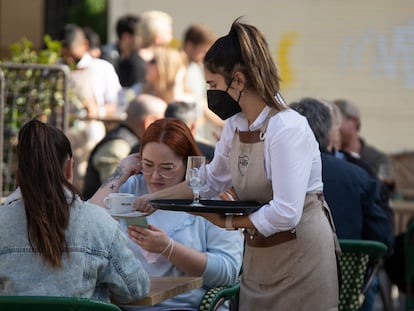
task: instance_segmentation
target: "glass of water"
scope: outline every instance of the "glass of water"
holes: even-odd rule
[[[187,183],[189,187],[192,191],[194,196],[193,200],[192,205],[201,205],[199,201],[200,197],[200,191],[203,186],[206,182],[206,173],[205,169],[206,163],[206,158],[203,156],[189,156],[187,161],[186,178]]]

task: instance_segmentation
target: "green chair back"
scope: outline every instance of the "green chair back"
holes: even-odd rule
[[[368,271],[378,263],[379,259],[385,255],[387,251],[386,245],[380,242],[375,241],[339,239],[342,252],[339,262],[342,276],[342,284],[339,297],[339,311],[351,311],[358,310],[362,304],[364,299],[363,290]]]
[[[233,285],[229,286],[225,286],[212,288],[206,292],[201,301],[198,310],[201,311],[215,311],[221,304],[223,302],[227,300],[235,299],[235,303],[238,307],[238,295],[240,287],[239,282],[238,282]]]
[[[408,227],[405,236],[404,246],[405,252],[405,258],[406,272],[405,276],[406,280],[406,309],[409,310],[414,310],[414,221]]]
[[[37,296],[0,296],[0,310],[15,311],[30,311],[34,310],[45,311],[121,311],[121,309],[115,305],[103,302],[85,298],[67,297]]]

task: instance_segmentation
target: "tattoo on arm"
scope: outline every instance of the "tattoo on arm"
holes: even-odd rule
[[[104,188],[105,187],[109,184],[115,180],[119,180],[121,177],[123,173],[123,168],[122,166],[118,166],[114,172],[106,181],[101,184],[100,188]],[[110,189],[114,190],[115,186],[113,183],[110,187]]]

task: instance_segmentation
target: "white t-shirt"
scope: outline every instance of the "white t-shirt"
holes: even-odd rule
[[[99,109],[99,115],[104,117],[105,113],[104,105],[109,104],[116,105],[118,98],[118,93],[122,88],[120,84],[119,79],[114,68],[112,64],[105,60],[91,57],[89,54],[85,54],[79,62],[77,63],[77,69],[88,68],[91,76],[92,81],[92,85],[96,101],[98,105]]]

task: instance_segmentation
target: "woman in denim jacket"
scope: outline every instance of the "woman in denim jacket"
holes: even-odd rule
[[[149,278],[142,266],[127,247],[126,240],[117,222],[110,217],[107,212],[100,207],[83,201],[77,196],[75,187],[71,184],[73,169],[73,161],[70,143],[66,136],[56,128],[36,120],[31,120],[23,126],[19,134],[19,142],[17,148],[18,162],[17,179],[18,189],[8,197],[0,209],[0,276],[10,279],[14,295],[39,295],[85,297],[108,302],[112,298],[119,302],[126,303],[143,298],[149,291]]]

